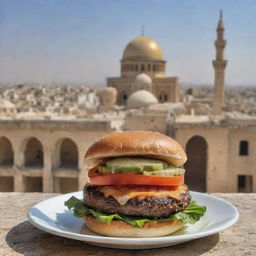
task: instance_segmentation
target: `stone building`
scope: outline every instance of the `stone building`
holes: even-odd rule
[[[4,116],[14,116],[17,112],[14,104],[9,101],[4,99],[0,99],[0,117],[1,115]]]
[[[99,92],[98,90],[97,96],[99,97],[100,104],[99,105],[99,111],[102,112],[107,112],[112,109],[116,102],[117,92],[115,88],[111,87],[107,87],[103,89],[102,88]]]
[[[112,131],[112,121],[102,121],[90,120],[78,121],[56,120],[50,121],[42,120],[20,120],[17,122],[10,120],[2,121],[0,123],[0,191],[33,192],[57,192],[63,193],[76,190],[84,185],[87,179],[86,172],[86,167],[83,162],[85,153],[88,147],[98,138]]]
[[[179,84],[178,77],[166,77],[165,73],[166,71],[166,61],[164,58],[162,50],[158,43],[150,38],[142,35],[129,42],[125,48],[123,54],[121,61],[121,77],[111,77],[107,79],[107,85],[117,89],[117,104],[121,105],[125,105],[128,98],[132,93],[138,90],[147,90],[154,94],[159,102],[177,102],[180,100],[179,95]]]
[[[174,137],[184,148],[188,156],[188,160],[185,165],[186,173],[186,183],[188,183],[192,190],[201,191],[244,192],[256,192],[256,177],[254,167],[256,163],[255,155],[256,151],[255,137],[256,131],[256,119],[248,120],[238,117],[231,117],[227,116],[220,122],[206,117],[192,120],[186,120],[182,117],[177,118],[175,124],[171,124],[170,135]]]

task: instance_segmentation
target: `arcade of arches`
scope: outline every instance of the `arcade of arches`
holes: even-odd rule
[[[51,160],[51,159],[45,159],[45,150],[40,139],[33,137],[27,138],[22,141],[20,149],[21,161],[19,165],[14,163],[14,154],[11,141],[6,137],[0,137],[0,192],[20,191],[23,192],[43,192],[43,182],[45,167],[45,162]],[[55,159],[52,158],[52,174],[54,181],[52,193],[53,192],[65,193],[78,190],[79,185],[78,178],[79,177],[78,172],[79,171],[78,164],[78,148],[75,142],[72,139],[64,138],[55,143],[55,152],[58,156],[59,160],[58,165],[54,164]],[[19,181],[21,184],[22,189],[15,190],[14,181],[15,173],[14,168],[19,168]]]
[[[22,128],[22,123],[17,126],[14,122],[11,127],[12,129],[0,131],[0,191],[32,192],[33,191],[54,192],[65,193],[82,189],[87,180],[87,170],[84,164],[84,155],[88,147],[99,138],[113,131],[108,122],[105,123],[102,121],[96,125],[96,122],[73,122],[71,127],[70,122],[62,122],[56,125],[56,121],[47,122],[47,125],[39,123],[30,126],[34,129],[28,130],[29,121]],[[256,160],[255,156],[256,152],[255,130],[232,130],[225,127],[219,127],[192,125],[180,125],[176,124],[173,130],[167,130],[172,134],[166,134],[176,139],[186,151],[189,159],[185,165],[186,171],[185,183],[189,186],[191,190],[214,192],[252,192],[256,191],[256,185],[255,172]]]

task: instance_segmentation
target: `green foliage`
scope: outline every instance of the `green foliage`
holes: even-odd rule
[[[169,221],[177,219],[185,223],[193,224],[199,220],[206,212],[206,207],[204,206],[197,205],[195,201],[192,201],[188,207],[184,211],[173,214],[166,218],[158,218],[150,219],[152,218],[135,217],[123,215],[115,214],[108,214],[89,208],[84,205],[82,201],[73,196],[69,199],[65,203],[69,210],[73,209],[74,214],[76,217],[81,218],[87,215],[91,215],[95,217],[98,221],[109,224],[114,220],[122,221],[126,223],[135,227],[143,227],[145,223],[155,221],[163,222],[164,221]]]

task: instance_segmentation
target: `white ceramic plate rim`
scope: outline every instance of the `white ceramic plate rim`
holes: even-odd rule
[[[52,226],[47,223],[47,225],[39,223],[37,221],[33,216],[31,209],[35,208],[39,205],[44,202],[44,203],[49,200],[60,198],[64,196],[70,196],[74,195],[75,196],[82,192],[80,191],[71,193],[65,194],[50,198],[38,203],[29,209],[28,216],[28,221],[36,227],[42,230],[50,233],[56,235],[68,238],[73,239],[89,242],[93,242],[109,244],[117,243],[128,244],[139,244],[143,243],[146,244],[157,243],[161,244],[169,242],[187,241],[207,236],[212,235],[225,230],[230,227],[238,221],[239,215],[237,208],[230,203],[224,200],[205,193],[195,192],[191,192],[192,196],[195,194],[221,201],[226,204],[233,209],[235,214],[233,218],[221,225],[215,228],[210,228],[210,230],[205,230],[190,234],[175,235],[169,236],[158,237],[146,238],[138,238],[116,237],[110,237],[98,235],[89,235],[78,233],[69,232],[56,227]]]

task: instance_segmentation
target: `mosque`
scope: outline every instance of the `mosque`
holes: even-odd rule
[[[206,192],[256,192],[256,143],[255,139],[256,129],[256,119],[237,113],[225,112],[224,97],[225,70],[227,63],[223,55],[226,44],[224,37],[224,22],[221,14],[217,26],[217,38],[215,42],[216,56],[212,63],[215,72],[214,83],[214,96],[210,99],[198,99],[189,93],[181,98],[179,81],[177,77],[165,77],[166,64],[161,47],[157,42],[143,35],[133,40],[125,47],[121,61],[121,76],[107,79],[107,86],[96,93],[100,104],[97,115],[84,119],[64,120],[54,119],[42,120],[30,119],[24,120],[12,119],[0,120],[0,191],[33,192],[52,192],[65,193],[81,189],[86,181],[86,167],[83,161],[84,155],[88,147],[98,138],[113,131],[128,130],[151,130],[164,133],[174,138],[183,146],[189,158],[185,165],[186,173],[186,182],[192,190]],[[0,106],[2,112],[6,110],[6,102]],[[12,106],[7,106],[10,112],[14,111]]]
[[[124,50],[121,62],[121,77],[116,77],[108,78],[107,82],[107,86],[116,88],[117,92],[117,104],[121,105],[125,105],[130,95],[139,90],[146,90],[156,97],[150,97],[161,103],[168,102],[178,102],[180,94],[179,95],[180,89],[179,83],[177,77],[165,77],[166,65],[166,61],[163,56],[163,51],[157,42],[143,35],[136,38],[127,44]]]

